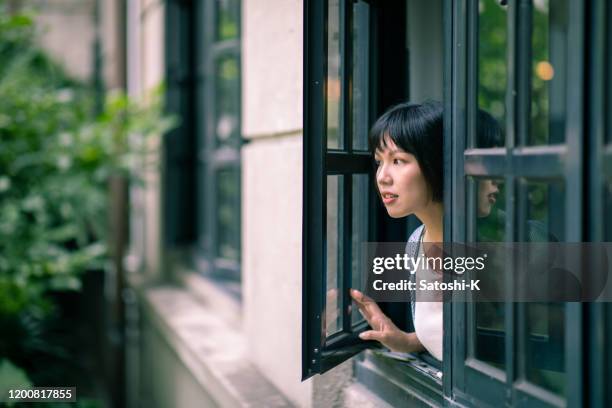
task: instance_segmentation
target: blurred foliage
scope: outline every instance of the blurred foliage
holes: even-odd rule
[[[479,0],[479,19],[478,80],[478,106],[489,113],[500,122],[500,126],[504,129],[505,107],[505,99],[507,83],[507,46],[508,42],[507,23],[507,6],[501,6],[498,0]]]
[[[507,7],[500,4],[499,0],[479,0],[479,8],[478,83],[478,106],[497,118],[504,132],[506,121],[505,113],[508,67],[508,31],[507,20],[508,16]],[[532,50],[531,75],[531,134],[527,142],[532,145],[545,144],[549,143],[549,81],[537,74],[537,67],[539,63],[550,62],[549,47],[549,0],[541,0],[533,3],[533,20],[531,40]],[[567,7],[565,2],[560,2],[557,6],[561,8]]]
[[[54,303],[49,294],[54,291],[79,290],[81,285],[80,275],[83,271],[101,268],[107,258],[108,178],[118,175],[131,178],[146,165],[157,165],[150,159],[157,137],[173,126],[174,119],[163,115],[161,102],[164,89],[160,86],[140,101],[134,101],[121,92],[108,94],[101,114],[94,112],[94,92],[91,86],[73,80],[36,45],[36,29],[32,15],[25,12],[9,12],[4,1],[0,1],[0,133],[0,359],[26,355],[33,352],[59,350],[44,337],[48,320],[54,313]]]

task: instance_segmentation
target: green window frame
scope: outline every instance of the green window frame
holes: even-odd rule
[[[196,34],[200,41],[196,46],[196,105],[200,114],[196,115],[197,155],[198,235],[195,254],[198,269],[217,279],[236,282],[240,281],[240,171],[240,150],[242,143],[240,129],[240,99],[241,93],[240,64],[240,0],[218,0],[205,2],[195,2]],[[235,288],[238,296],[240,288]]]
[[[367,151],[353,150],[351,127],[346,118],[350,117],[351,95],[348,91],[351,65],[344,56],[352,52],[344,27],[350,20],[352,2],[331,0],[331,5],[336,5],[336,28],[327,25],[329,5],[327,1],[305,1],[304,128],[304,156],[303,277],[303,323],[302,378],[306,379],[317,373],[322,373],[342,362],[365,347],[356,335],[365,329],[365,324],[353,326],[349,310],[350,300],[348,290],[352,282],[351,254],[352,214],[353,206],[351,177],[357,174],[367,175],[371,167],[371,158]],[[330,318],[330,313],[326,313],[327,271],[327,259],[332,256],[336,259],[330,267],[341,277],[336,279],[337,291],[335,298],[338,304],[340,324],[336,333],[326,337],[326,318]],[[334,82],[328,81],[328,65],[327,56],[329,51],[327,34],[335,29],[340,34],[334,38],[337,62],[335,76],[329,75]],[[335,108],[338,115],[334,140],[328,140],[328,92],[336,92]],[[330,184],[335,181],[335,209],[328,208],[328,179]],[[338,237],[333,245],[328,245],[327,223],[335,215],[332,234]],[[326,251],[333,246],[337,252],[330,256]],[[371,234],[372,226],[368,221],[367,234]],[[328,210],[335,212],[328,217]]]
[[[551,32],[548,44],[557,79],[549,82],[549,113],[563,112],[564,123],[550,123],[548,138],[534,142],[533,131],[535,85],[532,81],[533,42],[534,6],[530,0],[508,1],[507,12],[508,51],[507,56],[507,85],[505,95],[505,146],[501,148],[480,148],[467,136],[476,134],[478,98],[479,3],[472,0],[453,1],[452,13],[453,25],[446,35],[453,45],[446,50],[453,59],[452,72],[448,79],[446,108],[451,112],[449,148],[452,152],[451,205],[446,214],[445,234],[449,228],[454,242],[474,239],[474,215],[470,207],[473,203],[474,185],[469,178],[502,178],[506,187],[504,200],[506,204],[505,241],[521,241],[527,234],[525,225],[529,212],[527,181],[560,180],[564,186],[564,195],[548,191],[556,223],[564,225],[560,240],[572,242],[610,240],[604,231],[609,214],[605,209],[608,204],[605,196],[611,174],[606,164],[611,158],[604,111],[609,108],[610,84],[603,72],[610,72],[609,46],[610,32],[609,24],[610,6],[601,1],[549,2],[549,24],[564,24],[565,33]],[[552,392],[529,377],[528,371],[533,362],[528,362],[530,342],[527,310],[529,304],[505,303],[505,324],[500,333],[505,339],[505,360],[501,368],[480,360],[475,353],[475,322],[471,304],[451,303],[451,328],[455,340],[451,343],[453,360],[451,390],[454,400],[464,405],[559,406],[608,406],[611,394],[604,384],[610,384],[610,303],[565,303],[563,307],[562,359],[564,366],[561,392]],[[554,344],[544,342],[539,361],[555,367]]]
[[[166,73],[168,110],[181,118],[180,125],[165,139],[164,210],[166,244],[171,248],[188,248],[192,254],[192,264],[199,271],[223,284],[234,296],[239,297],[240,265],[240,174],[241,170],[240,151],[242,144],[240,118],[241,81],[240,70],[240,16],[241,4],[239,0],[222,0],[203,2],[168,0],[166,4]]]
[[[549,233],[562,241],[612,241],[612,53],[608,52],[612,43],[612,7],[605,0],[548,2],[546,18],[535,14],[532,0],[508,0],[504,21],[507,39],[504,61],[506,82],[501,92],[505,138],[503,147],[482,147],[476,139],[479,102],[479,2],[475,0],[444,1],[444,90],[445,120],[444,151],[445,241],[463,241],[476,239],[474,204],[478,179],[491,178],[503,180],[506,210],[502,240],[512,242],[528,239],[532,211],[529,197],[533,185],[546,185],[538,190],[547,197],[545,217],[564,221],[551,226]],[[456,406],[604,406],[612,404],[612,352],[612,305],[608,303],[565,303],[560,310],[563,323],[560,342],[552,334],[534,335],[529,327],[528,305],[503,303],[504,324],[501,330],[477,330],[470,304],[446,303],[444,307],[444,356],[442,381],[434,382],[426,364],[420,373],[417,365],[394,365],[384,354],[366,353],[356,358],[355,371],[358,379],[391,402]],[[329,1],[305,1],[304,132],[303,379],[325,371],[358,353],[365,346],[354,339],[359,330],[351,326],[332,339],[325,334],[327,176],[361,171],[350,151],[327,147],[326,98]],[[559,393],[538,382],[528,371],[539,365],[564,373]],[[481,337],[496,341],[504,364],[496,366],[478,356],[474,340]],[[371,74],[372,117],[381,112],[380,74]],[[554,80],[533,78],[536,67],[540,78],[545,77],[547,66],[534,67],[534,59],[550,63],[555,70]],[[546,36],[535,41],[533,24],[544,24]],[[380,239],[380,227],[373,227],[381,218],[377,216],[370,222],[372,238]],[[371,54],[371,72],[383,65],[380,55]],[[380,34],[375,28],[381,16],[371,13],[372,38]],[[526,360],[536,349],[541,351],[536,363]],[[343,92],[345,112],[350,110],[350,99]],[[373,11],[383,2],[368,1]],[[544,100],[545,110],[540,110],[536,97]],[[539,40],[545,41],[547,55],[540,48]],[[351,31],[341,30],[346,38]],[[344,66],[344,74],[352,72]]]
[[[195,21],[191,3],[178,0],[168,0],[166,4],[165,23],[165,70],[166,92],[166,110],[180,117],[180,123],[164,139],[163,166],[164,204],[163,208],[164,224],[164,244],[171,248],[192,244],[197,234],[196,226],[192,221],[197,213],[195,192],[197,187],[194,175],[195,157],[193,146],[196,144],[194,126],[195,111],[194,72]]]
[[[361,223],[363,241],[406,241],[408,233],[418,225],[414,220],[391,220],[380,203],[375,188],[373,160],[364,141],[373,120],[391,105],[406,100],[408,93],[406,38],[406,2],[335,0],[305,1],[304,22],[304,192],[303,215],[303,294],[302,379],[325,372],[366,348],[376,347],[374,343],[359,340],[357,335],[367,327],[366,321],[354,321],[348,289],[359,282],[353,265],[361,247],[354,242],[354,233]],[[427,361],[427,356],[407,356],[399,360],[382,351],[361,353],[355,360],[355,377],[391,404],[414,402],[442,403],[442,383],[433,358]],[[408,330],[411,325],[407,304],[389,303],[380,305],[399,327]],[[330,334],[330,310],[337,304],[342,316]],[[354,183],[355,177],[367,177],[367,188],[357,192]],[[331,302],[328,295],[331,284],[337,293],[336,303]],[[359,124],[355,122],[366,112],[369,119]],[[334,276],[340,270],[336,280],[330,278],[330,270]],[[363,206],[364,196],[368,198],[368,204]],[[340,248],[339,257],[332,254]],[[358,41],[367,41],[369,47]]]
[[[612,44],[612,5],[604,0],[594,0],[588,9],[588,17],[590,21],[588,56],[589,60],[589,124],[588,138],[589,144],[589,182],[588,233],[589,240],[595,242],[612,242],[612,67],[612,55],[609,51]],[[612,382],[612,303],[593,303],[586,305],[588,312],[588,347],[591,351],[588,355],[589,379],[587,397],[593,407],[606,407],[612,405],[612,393],[609,386]]]

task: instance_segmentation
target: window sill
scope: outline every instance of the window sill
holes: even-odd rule
[[[178,264],[173,269],[175,272],[175,277],[179,284],[186,288],[202,305],[207,305],[215,310],[215,314],[220,317],[234,329],[239,329],[242,323],[241,314],[241,303],[238,298],[228,291],[223,288],[221,284],[212,279],[201,274],[188,267]]]
[[[219,311],[224,307],[217,304],[212,305],[216,300],[210,299],[206,302],[200,301],[191,291],[167,285],[143,290],[141,294],[146,318],[156,330],[205,391],[221,406],[249,407],[254,406],[293,406],[249,361],[247,350],[247,340],[242,333],[226,321]]]
[[[361,361],[356,362],[356,373],[357,381],[363,385],[393,406],[442,406],[444,402],[442,386],[442,372],[435,367],[427,363],[414,354],[401,354],[388,352],[367,350]]]

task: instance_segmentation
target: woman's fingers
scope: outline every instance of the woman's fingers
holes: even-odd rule
[[[359,334],[360,339],[365,340],[375,340],[380,342],[384,342],[385,336],[384,332],[380,331],[373,330],[369,330],[363,332]]]
[[[354,300],[359,303],[364,304],[371,302],[373,302],[373,300],[358,290],[356,289],[351,289],[350,292],[351,295]]]
[[[355,289],[350,289],[351,296],[356,302],[359,307],[363,311],[365,315],[371,317],[376,315],[383,314],[376,302],[361,292]]]
[[[357,305],[359,310],[359,311],[364,318],[370,323],[371,318],[371,314],[368,309],[367,304],[364,300],[365,295],[364,295],[360,292],[354,289],[351,289],[350,292],[351,296]]]

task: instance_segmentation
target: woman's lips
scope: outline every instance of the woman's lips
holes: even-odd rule
[[[491,204],[495,204],[496,200],[496,199],[495,195],[489,195],[489,201]]]
[[[398,198],[398,196],[394,194],[388,193],[387,193],[380,195],[382,196],[382,200],[385,205],[389,205],[395,202]]]

